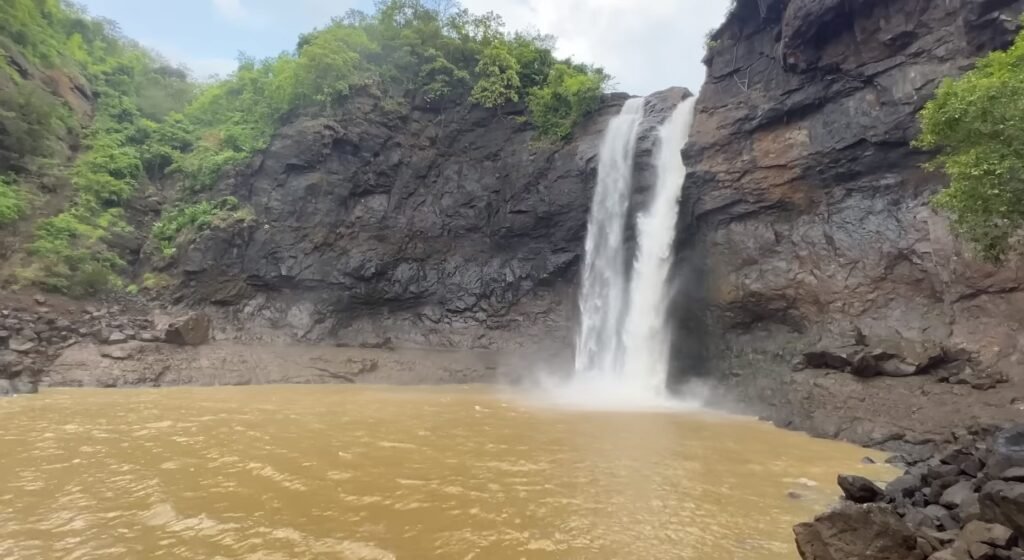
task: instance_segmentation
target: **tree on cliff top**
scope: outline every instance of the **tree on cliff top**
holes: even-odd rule
[[[992,53],[979,61],[975,68],[957,80],[947,79],[940,87],[934,100],[928,103],[921,114],[922,133],[914,145],[927,149],[939,149],[939,154],[929,167],[944,170],[950,178],[950,185],[934,198],[934,205],[952,213],[955,227],[959,234],[974,245],[982,257],[997,262],[1007,255],[1024,222],[1024,32],[1009,50]]]

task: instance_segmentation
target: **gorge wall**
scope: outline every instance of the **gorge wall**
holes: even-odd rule
[[[337,116],[299,119],[279,131],[264,154],[218,188],[217,196],[233,195],[254,214],[245,226],[215,229],[197,238],[177,259],[183,279],[178,291],[184,303],[208,306],[226,318],[221,324],[240,326],[233,337],[281,337],[365,344],[390,338],[401,344],[471,348],[499,348],[543,344],[568,348],[575,309],[575,290],[602,135],[608,119],[617,114],[627,95],[608,95],[602,106],[564,146],[537,142],[533,131],[514,110],[504,114],[468,105],[445,109],[390,107],[383,100],[368,96],[352,99]],[[677,88],[650,98],[643,151],[650,152],[654,128],[685,95]],[[641,164],[638,174],[650,172]]]
[[[940,345],[974,352],[984,367],[1001,369],[1019,389],[1024,309],[1021,263],[1017,260],[994,267],[978,261],[952,235],[949,222],[929,208],[929,200],[945,179],[920,167],[930,157],[909,147],[918,130],[916,115],[945,77],[960,75],[987,51],[1008,46],[1019,29],[1024,2],[1009,0],[740,0],[724,25],[710,37],[707,81],[700,94],[693,136],[684,156],[690,164],[685,205],[690,217],[681,224],[678,274],[681,288],[678,360],[681,371],[704,369],[731,374],[744,401],[765,403],[775,418],[787,422],[810,410],[823,393],[847,391],[825,435],[870,439],[843,422],[842,416],[863,416],[869,407],[855,401],[886,394],[885,380],[871,393],[862,386],[837,389],[838,380],[790,372],[790,365],[801,353],[823,346],[853,343],[856,338],[909,354]],[[893,407],[910,416],[914,403],[879,398],[877,407]],[[1010,391],[993,397],[992,406],[1011,406]],[[913,392],[928,393],[918,384],[912,384]]]

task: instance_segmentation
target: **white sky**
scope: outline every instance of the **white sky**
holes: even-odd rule
[[[696,93],[704,78],[704,68],[700,61],[704,53],[704,38],[707,32],[721,23],[730,4],[730,0],[461,0],[465,6],[474,12],[493,11],[502,15],[511,28],[532,28],[557,36],[559,55],[570,55],[579,60],[600,65],[615,77],[617,88],[635,94],[646,94],[672,86],[687,86]]]

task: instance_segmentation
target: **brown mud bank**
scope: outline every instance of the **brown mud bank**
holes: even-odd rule
[[[234,386],[280,384],[370,384],[415,385],[493,383],[509,363],[497,353],[419,349],[396,349],[348,348],[294,344],[260,344],[217,341],[200,347],[184,347],[160,343],[131,342],[116,346],[104,346],[89,342],[78,344],[65,350],[40,379],[43,387],[91,387],[95,388],[185,386]]]
[[[227,328],[203,312],[169,312],[157,306],[127,302],[75,302],[56,297],[8,294],[0,298],[0,396],[35,392],[41,387],[90,387],[94,388],[282,384],[328,384],[351,383],[413,385],[465,383],[491,383],[530,370],[523,362],[523,354],[482,350],[394,348],[389,338],[342,345],[315,345],[292,341],[268,339],[239,340],[237,327]]]

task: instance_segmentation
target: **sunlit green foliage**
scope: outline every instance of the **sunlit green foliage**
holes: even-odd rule
[[[127,230],[121,209],[104,209],[80,203],[67,211],[39,223],[36,229],[36,237],[28,251],[33,258],[31,266],[19,272],[22,279],[50,290],[77,296],[92,295],[121,284],[117,274],[125,266],[122,260],[104,242],[109,233]]]
[[[188,231],[197,233],[205,230],[219,221],[224,222],[233,219],[244,217],[237,200],[232,197],[226,197],[216,201],[203,201],[193,204],[179,207],[165,213],[161,220],[153,227],[152,238],[157,242],[162,253],[168,256],[174,254],[176,242],[182,233]]]
[[[507,33],[500,18],[494,14],[475,15],[451,2],[442,7],[432,7],[422,0],[382,0],[372,14],[354,11],[300,37],[296,51],[263,60],[241,57],[238,69],[224,80],[206,87],[184,113],[186,122],[194,129],[193,147],[178,158],[170,170],[181,174],[187,191],[196,192],[211,188],[224,171],[245,161],[254,152],[264,148],[284,116],[310,107],[338,108],[355,89],[369,89],[389,98],[416,99],[441,108],[450,101],[470,99],[489,108],[529,99],[531,115],[540,126],[541,135],[554,139],[564,138],[586,113],[596,108],[607,77],[601,70],[556,60],[552,53],[553,41],[550,36]]]
[[[951,212],[958,232],[976,247],[982,256],[993,261],[1001,260],[1011,249],[1011,242],[1024,224],[1024,33],[1008,51],[993,53],[979,61],[977,67],[957,80],[946,80],[940,87],[936,96],[921,113],[922,133],[917,142],[918,147],[940,150],[932,166],[945,171],[951,184],[934,199],[936,206]]]
[[[26,206],[23,193],[14,185],[12,180],[8,178],[0,176],[0,227],[13,222],[22,216],[26,209]]]
[[[88,83],[96,100],[96,115],[84,138],[79,156],[67,172],[76,194],[64,212],[37,224],[34,242],[29,247],[30,264],[18,274],[24,280],[55,291],[84,296],[118,285],[123,261],[106,243],[110,236],[130,233],[120,206],[132,196],[147,167],[157,173],[190,144],[174,126],[184,127],[180,120],[165,126],[157,121],[185,108],[194,90],[185,71],[175,68],[158,56],[122,36],[114,22],[88,17],[79,6],[60,0],[4,0],[0,5],[0,49],[26,59],[43,71],[59,72]],[[76,124],[57,92],[49,92],[9,71],[6,78],[13,87],[0,88],[0,129],[0,148],[22,161],[18,173],[37,174],[30,157],[50,157],[65,132]]]
[[[118,285],[124,262],[107,242],[130,231],[121,209],[143,184],[158,183],[173,174],[181,204],[166,213],[150,234],[162,253],[170,253],[183,233],[201,230],[218,221],[245,216],[232,199],[197,203],[230,170],[241,166],[269,144],[273,131],[300,112],[344,111],[346,100],[360,90],[382,99],[382,106],[396,107],[408,104],[441,112],[468,100],[493,108],[524,102],[540,136],[555,140],[567,137],[578,122],[597,106],[606,78],[602,71],[555,58],[551,37],[507,32],[500,17],[492,13],[475,15],[451,0],[379,0],[371,13],[353,11],[299,38],[296,50],[261,60],[241,55],[237,69],[224,79],[197,87],[183,70],[121,35],[116,23],[90,16],[69,0],[1,0],[0,5],[0,50],[21,57],[40,71],[64,73],[72,83],[87,84],[95,99],[95,117],[90,124],[79,109],[75,116],[64,100],[0,62],[0,161],[20,162],[16,173],[36,173],[32,161],[57,161],[57,149],[69,136],[80,137],[82,144],[74,163],[58,163],[74,188],[74,197],[64,212],[37,224],[30,263],[21,278],[60,292],[83,295]],[[12,215],[20,193],[12,187],[0,192],[0,211]]]
[[[513,102],[519,101],[522,87],[519,77],[520,67],[509,48],[509,43],[503,41],[494,43],[484,51],[476,70],[480,77],[472,93],[472,100],[486,107],[498,107]]]
[[[581,121],[584,116],[597,109],[600,101],[600,95],[609,77],[602,71],[585,66],[560,63],[554,66],[545,85],[532,91],[529,98],[529,104],[533,121],[542,135],[549,138],[561,139],[570,135],[575,125]]]
[[[5,78],[0,77],[0,138],[0,155],[3,159],[16,161],[19,168],[26,169],[33,167],[35,159],[53,157],[58,147],[58,140],[67,134],[68,130],[75,126],[74,122],[67,107],[36,83],[23,80],[15,73]]]

